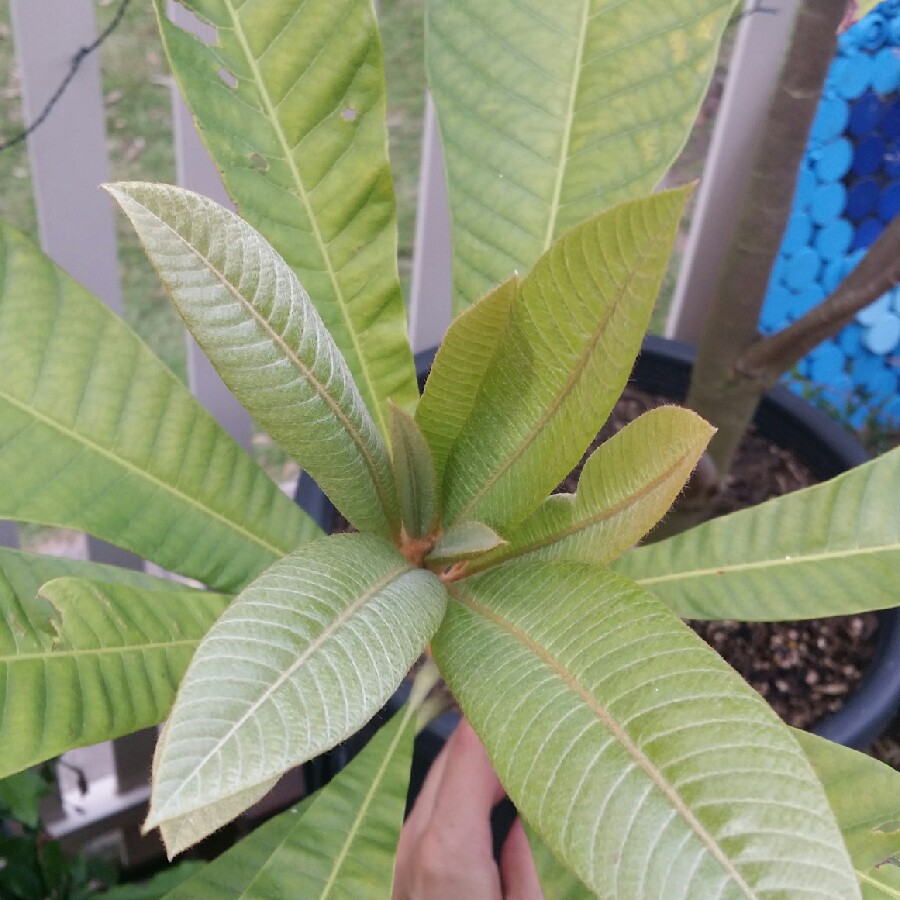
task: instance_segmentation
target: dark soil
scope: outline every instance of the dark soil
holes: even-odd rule
[[[859,682],[866,667],[874,655],[878,620],[874,613],[799,622],[754,623],[722,621],[687,623],[762,695],[785,722],[799,728],[808,728],[821,718],[838,710]],[[752,432],[744,440],[725,488],[713,503],[710,518],[738,510],[816,483],[817,479],[791,454]],[[556,490],[574,492],[583,463],[595,448],[645,411],[672,401],[648,394],[628,386],[609,419],[580,463]]]

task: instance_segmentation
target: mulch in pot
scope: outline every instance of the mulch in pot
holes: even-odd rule
[[[875,652],[878,618],[873,612],[855,615],[797,622],[755,623],[727,621],[692,621],[688,624],[765,698],[784,722],[805,730],[824,717],[838,710],[857,686]],[[709,519],[745,508],[818,482],[811,472],[790,453],[751,431],[741,445],[727,483],[711,507]],[[557,492],[573,492],[585,461],[594,449],[648,409],[671,403],[667,398],[649,394],[628,385],[607,422],[579,464],[557,488]]]

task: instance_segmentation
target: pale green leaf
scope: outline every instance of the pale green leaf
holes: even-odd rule
[[[0,224],[0,483],[0,516],[86,531],[134,552],[162,566],[224,590],[238,589],[273,561],[319,532],[314,524],[216,423],[171,371],[110,310],[60,270],[16,230]]]
[[[495,356],[507,329],[511,309],[519,288],[519,279],[514,275],[468,309],[452,323],[438,349],[419,404],[416,409],[416,420],[426,437],[432,450],[439,484],[442,479],[447,458],[475,403],[476,396],[486,372]]]
[[[111,739],[160,722],[167,715],[181,676],[202,636],[225,608],[229,598],[168,583],[155,589],[61,576],[42,585],[39,599],[16,593],[5,579],[0,587],[0,776],[12,773],[76,747]],[[82,571],[101,577],[108,568],[82,563]],[[52,577],[53,562],[44,572]],[[31,574],[42,572],[37,565]]]
[[[303,803],[303,809],[293,808],[271,820],[167,897],[171,900],[191,900],[198,897],[214,897],[220,900],[298,896],[305,898],[390,898],[395,853],[404,812],[412,754],[415,708],[409,705],[380,729],[361,752],[323,789]]]
[[[537,833],[523,819],[523,823],[545,898],[552,898],[552,900],[587,900],[596,896],[571,872],[559,862]]]
[[[371,0],[266,0],[265,4],[229,0],[181,0],[183,5],[215,28],[215,40],[210,46],[174,26],[165,15],[164,0],[154,2],[171,69],[199,124],[202,135],[242,216],[266,236],[304,284],[345,358],[368,406],[386,437],[389,399],[410,410],[418,395],[411,353],[406,338],[406,318],[397,271],[396,208],[388,163],[385,92],[381,45]]]
[[[396,499],[387,451],[339,351],[294,273],[259,234],[234,214],[202,196],[173,187],[132,182],[108,187],[131,221],[186,324],[229,388],[265,430],[314,477],[335,505],[356,528],[390,535],[396,530]]]
[[[208,897],[223,900],[228,898],[241,897],[257,873],[266,863],[292,829],[297,825],[316,795],[306,797],[298,804],[255,828],[251,834],[238,842],[235,846],[220,855],[185,882],[165,895],[165,900],[195,900]]]
[[[284,772],[329,748],[361,727],[388,699],[437,628],[446,607],[446,592],[438,578],[425,570],[413,569],[391,544],[374,536],[353,534],[320,539],[275,564],[237,598],[204,639],[184,679],[166,729],[158,744],[148,828],[161,824],[170,855],[180,851],[230,819]]]
[[[439,514],[436,475],[431,451],[425,438],[412,417],[392,404],[390,425],[392,461],[402,520],[406,532],[410,537],[418,538],[430,533],[437,523]]]
[[[553,245],[526,277],[513,304],[509,328],[483,380],[474,408],[463,426],[447,461],[444,482],[445,522],[478,520],[502,533],[535,509],[578,461],[606,419],[625,384],[641,342],[665,268],[674,234],[689,190],[679,189],[620,205],[573,229]]]
[[[882,863],[892,857],[900,857],[900,773],[870,756],[802,731],[795,731],[795,736],[822,782],[854,865],[861,876],[878,877]]]
[[[497,772],[514,803],[558,857],[601,897],[635,898],[782,897],[852,898],[860,896],[853,870],[823,790],[795,739],[760,697],[651,594],[601,568],[575,563],[518,560],[453,584],[447,614],[430,647],[461,708],[483,740]]]
[[[561,0],[550,5],[523,0],[433,0],[427,6],[426,43],[429,80],[439,116],[453,228],[455,307],[461,309],[515,271],[527,272],[555,238],[599,210],[649,192],[661,180],[687,139],[711,76],[719,44],[735,0],[647,0],[641,3],[598,0]]]
[[[715,429],[691,411],[675,407],[660,407],[644,414],[598,448],[585,463],[575,495],[553,495],[518,527],[507,533],[508,545],[470,566],[472,572],[507,559],[524,556],[602,564],[614,559],[637,542],[668,509],[690,475]]]
[[[504,540],[485,524],[477,522],[463,522],[451,527],[439,537],[433,549],[426,558],[426,563],[437,565],[476,558],[504,544]]]
[[[863,900],[900,900],[900,867],[893,864],[887,864],[866,872],[858,872]]]
[[[897,504],[897,486],[900,482],[900,449],[896,449],[830,481],[718,519],[661,542],[637,549],[616,562],[615,569],[647,587],[683,618],[770,621],[827,617],[896,606],[900,552],[900,517]]]

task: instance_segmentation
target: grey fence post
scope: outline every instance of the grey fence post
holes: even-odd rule
[[[748,187],[752,161],[791,32],[799,0],[769,0],[760,10],[755,0],[747,0],[745,6],[748,13],[741,24],[730,66],[725,90],[712,139],[707,163],[701,180],[693,219],[666,328],[667,336],[696,344],[717,286],[727,250],[734,235],[742,199]]]
[[[415,353],[439,344],[452,319],[452,254],[449,210],[444,166],[435,109],[431,97],[426,96],[420,179],[414,247],[409,320],[410,342]]]
[[[102,87],[97,54],[87,57],[45,123],[28,137],[28,149],[41,244],[46,253],[69,274],[99,296],[113,310],[121,315],[123,309],[117,256],[113,205],[99,185],[109,179]],[[24,121],[33,122],[66,74],[74,55],[97,37],[92,0],[69,0],[62,4],[49,0],[11,0],[10,6],[17,57],[22,71]],[[88,544],[90,558],[133,568],[142,568],[142,561],[131,553],[89,537]]]

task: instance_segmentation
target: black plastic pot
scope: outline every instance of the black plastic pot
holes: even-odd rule
[[[868,455],[861,445],[836,422],[780,385],[769,392],[760,405],[754,418],[754,423],[760,435],[794,454],[819,479],[828,480],[868,460]],[[821,720],[811,730],[815,733],[846,746],[864,748],[883,732],[897,711],[900,700],[900,607],[879,612],[878,641],[875,654],[859,686],[838,712]],[[683,401],[686,395],[695,353],[689,345],[648,336],[633,371],[631,381],[637,388]]]
[[[796,455],[818,479],[828,480],[869,459],[863,447],[837,423],[783,387],[776,387],[765,396],[753,420],[759,434]],[[840,744],[863,749],[885,730],[900,704],[900,607],[879,613],[878,645],[859,687],[838,712],[819,721],[811,731]],[[683,401],[686,396],[695,352],[689,345],[651,336],[646,338],[629,382],[641,390]],[[393,709],[398,708],[405,698],[404,687],[368,728],[326,756],[307,764],[308,783],[319,787],[341,769]],[[457,717],[449,713],[417,737],[410,797],[414,797],[430,763],[457,722]],[[336,510],[308,476],[298,484],[296,499],[326,532],[331,529]],[[434,357],[434,350],[415,357],[421,389]]]

